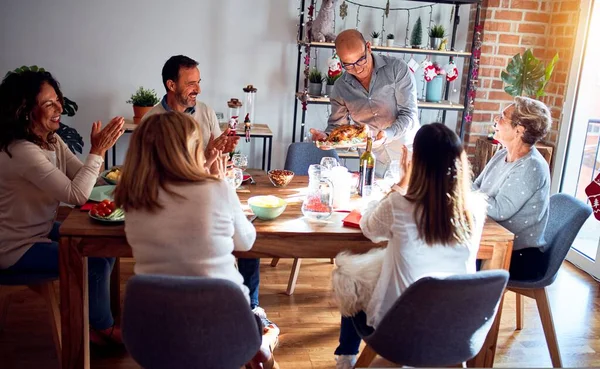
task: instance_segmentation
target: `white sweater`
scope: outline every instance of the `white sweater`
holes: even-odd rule
[[[235,191],[222,180],[208,180],[203,183],[172,185],[168,187],[185,198],[178,198],[169,194],[161,189],[159,193],[159,201],[164,207],[152,213],[146,211],[132,210],[126,213],[125,228],[127,239],[132,248],[136,262],[135,267],[135,274],[155,274],[189,276],[203,276],[230,280],[239,285],[249,302],[249,291],[243,284],[243,278],[236,269],[233,251],[248,251],[252,246],[257,235],[252,223],[247,220]]]
[[[466,244],[451,246],[437,245],[427,245],[423,239],[419,238],[417,226],[414,217],[414,204],[397,192],[393,192],[380,202],[371,202],[361,218],[360,226],[365,236],[374,242],[389,241],[385,253],[379,278],[366,310],[367,322],[371,327],[377,327],[381,320],[399,297],[410,285],[422,277],[431,276],[441,277],[456,274],[474,273],[477,269],[475,264],[485,217],[485,202],[482,198],[472,210],[475,215],[476,223],[470,242]]]

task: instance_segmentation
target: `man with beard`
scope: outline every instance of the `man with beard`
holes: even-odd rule
[[[163,85],[165,86],[166,93],[160,103],[153,107],[144,117],[171,111],[176,111],[190,114],[198,123],[202,134],[206,157],[210,157],[209,151],[214,148],[226,153],[233,151],[239,140],[239,136],[229,135],[229,129],[221,133],[216,115],[213,109],[202,102],[196,100],[197,96],[201,91],[200,84],[200,72],[196,61],[186,56],[178,55],[170,57],[163,67],[162,72]]]
[[[201,91],[200,86],[201,77],[197,62],[187,56],[177,55],[168,59],[162,70],[162,77],[166,92],[161,102],[152,108],[143,118],[153,115],[173,111],[183,112],[191,115],[198,124],[201,130],[206,158],[213,148],[226,153],[233,151],[239,140],[239,136],[229,135],[230,130],[228,127],[222,134],[214,110],[202,102],[196,100],[197,96]],[[266,314],[262,308],[258,306],[259,286],[259,271],[260,259],[238,259],[238,269],[244,280],[244,284],[248,287],[250,294],[251,307],[255,313],[266,321]]]

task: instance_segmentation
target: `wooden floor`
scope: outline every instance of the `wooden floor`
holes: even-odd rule
[[[282,294],[285,289],[292,261],[282,260],[276,268],[269,267],[269,260],[263,260],[261,267],[261,303],[270,318],[281,327],[280,345],[276,350],[276,357],[282,368],[334,368],[335,364],[332,353],[336,346],[339,329],[339,315],[332,300],[330,290],[330,274],[333,267],[328,260],[310,259],[303,262],[295,293],[292,297]],[[566,262],[550,290],[550,299],[563,361],[565,367],[600,367],[600,288],[598,283]],[[43,303],[34,293],[18,287],[12,297],[5,329],[0,335],[0,369],[37,368],[53,369],[57,367],[50,329]],[[552,367],[536,307],[532,300],[526,299],[524,329],[520,332],[515,331],[514,294],[508,292],[502,321],[495,367]],[[92,355],[92,368],[139,368],[125,353],[116,353],[109,356]],[[122,266],[123,285],[132,273],[132,261],[123,261]]]

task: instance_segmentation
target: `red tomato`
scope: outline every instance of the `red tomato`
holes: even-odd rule
[[[111,212],[115,210],[116,208],[116,204],[114,202],[110,202],[107,206],[107,209],[111,210]]]
[[[92,208],[90,212],[91,215],[94,216],[98,216],[98,211],[94,208]]]
[[[106,199],[101,202],[101,203],[106,204],[108,204],[112,202],[108,199]]]
[[[102,202],[102,203],[97,204],[96,207],[98,210],[105,209],[107,204]]]
[[[106,215],[107,214],[103,211],[98,211],[97,216],[101,217],[105,217]]]
[[[113,211],[110,207],[106,207],[104,210],[105,216],[110,215]]]

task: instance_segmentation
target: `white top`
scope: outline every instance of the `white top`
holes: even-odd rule
[[[216,138],[222,134],[216,114],[214,110],[203,102],[197,101],[192,113],[188,113],[199,125],[203,140],[203,146],[205,149],[208,144],[211,133]],[[161,101],[145,114],[142,121],[153,115],[164,113],[168,111]]]
[[[23,140],[16,141],[8,147],[12,158],[5,152],[0,152],[0,269],[8,268],[17,262],[35,242],[52,242],[48,239],[60,202],[76,205],[81,205],[86,202],[93,188],[103,162],[102,156],[89,154],[84,164],[73,154],[59,136],[55,135],[57,142],[52,146],[55,151],[47,151],[31,142]]]
[[[473,273],[477,270],[475,263],[483,228],[486,203],[478,200],[477,211],[474,211],[476,222],[470,243],[452,246],[445,246],[440,244],[428,245],[418,235],[418,231],[413,214],[415,205],[398,192],[394,191],[380,202],[370,202],[361,219],[360,226],[365,236],[374,242],[389,241],[386,249],[380,276],[366,310],[367,322],[371,327],[376,327],[401,294],[414,282],[421,278],[428,276],[442,277],[457,274]]]
[[[243,278],[236,268],[233,251],[249,251],[257,237],[253,224],[247,220],[235,191],[222,180],[208,180],[203,183],[172,185],[168,187],[184,198],[179,198],[169,194],[163,190],[159,189],[159,201],[164,207],[152,213],[132,209],[126,213],[125,230],[128,242],[131,245],[136,262],[134,269],[136,274],[155,274],[189,276],[203,276],[230,280],[240,286],[249,303],[249,290],[243,284]]]

